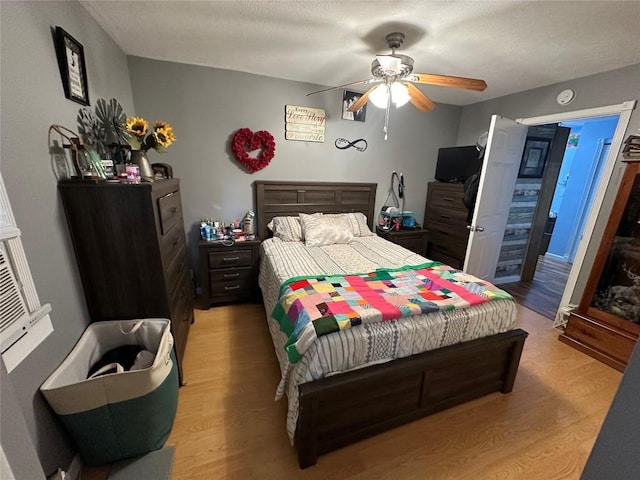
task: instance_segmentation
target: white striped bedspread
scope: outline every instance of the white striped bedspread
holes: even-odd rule
[[[417,315],[396,320],[363,325],[319,337],[296,364],[290,364],[284,349],[287,338],[271,315],[278,300],[280,285],[286,280],[295,276],[333,274],[343,275],[373,271],[379,268],[396,268],[406,265],[417,265],[429,260],[400,246],[376,236],[357,237],[349,244],[339,244],[321,247],[306,247],[304,242],[286,242],[274,237],[261,243],[261,253],[259,283],[262,293],[270,331],[282,376],[276,392],[276,401],[286,392],[288,400],[287,430],[292,444],[298,416],[298,385],[339,373],[380,363],[426,351],[507,331],[513,327],[517,311],[515,302],[511,300],[498,300],[467,308]]]

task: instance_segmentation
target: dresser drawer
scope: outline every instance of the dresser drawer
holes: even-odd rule
[[[182,221],[182,215],[181,202],[179,192],[172,192],[158,199],[158,207],[160,219],[161,233],[164,235],[171,230],[173,226]]]
[[[469,235],[469,231],[466,227],[466,224],[449,224],[431,221],[429,221],[426,228],[429,230],[429,239],[432,243],[461,245],[466,249]]]
[[[432,248],[437,246],[440,252],[455,258],[464,258],[467,247],[467,241],[450,236],[448,236],[436,233],[430,235],[429,242]]]
[[[456,209],[466,211],[464,204],[462,203],[463,191],[462,185],[455,185],[456,188],[446,187],[429,187],[433,190],[429,194],[429,203],[430,207],[442,207]]]
[[[571,315],[563,335],[591,348],[603,352],[617,360],[626,364],[630,357],[636,343],[636,340],[620,334],[615,331],[593,322],[588,319]]]
[[[250,267],[252,264],[252,250],[231,250],[219,252],[208,252],[208,262],[209,268],[218,268],[241,267]]]
[[[467,221],[468,211],[455,208],[447,207],[440,205],[435,205],[428,210],[428,222],[435,222],[444,223],[450,225],[462,225],[466,227]]]
[[[186,247],[185,236],[183,226],[182,217],[180,217],[180,221],[175,224],[175,228],[173,228],[163,235],[160,240],[161,246],[161,253],[164,259],[172,259],[178,252]]]
[[[186,262],[186,248],[182,248],[169,262],[169,266],[166,270],[166,279],[168,291],[173,292],[184,273],[188,270]]]
[[[192,311],[193,301],[193,295],[192,286],[189,280],[189,276],[185,273],[181,275],[173,291],[170,295],[171,303],[170,312],[171,310],[172,319],[177,318],[184,318],[188,312]]]

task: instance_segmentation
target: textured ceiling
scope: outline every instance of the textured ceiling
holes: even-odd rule
[[[221,68],[322,85],[334,86],[370,78],[370,65],[376,53],[389,53],[385,40],[385,35],[396,30],[406,34],[405,45],[397,51],[415,58],[414,72],[444,74],[484,79],[489,87],[481,93],[448,88],[421,85],[420,89],[436,102],[464,105],[621,67],[640,62],[640,0],[616,1],[401,1],[302,1],[227,0],[223,1],[80,1],[126,54],[162,60]]]

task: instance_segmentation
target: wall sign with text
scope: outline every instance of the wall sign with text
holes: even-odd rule
[[[61,27],[57,26],[55,36],[55,48],[63,85],[64,91],[66,98],[87,106],[90,104],[88,91],[86,67],[83,46]]]
[[[313,142],[325,142],[325,131],[326,117],[325,110],[321,109],[299,106],[285,105],[285,140],[291,140]]]

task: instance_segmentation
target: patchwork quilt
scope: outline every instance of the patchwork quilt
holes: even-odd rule
[[[272,315],[279,323],[281,329],[288,337],[285,347],[290,363],[296,363],[313,342],[320,336],[366,323],[382,322],[409,316],[468,307],[497,299],[513,299],[509,294],[488,282],[438,262],[428,262],[420,265],[391,269],[381,269],[368,273],[342,276],[334,275],[295,277],[284,282],[280,289],[279,300]]]

